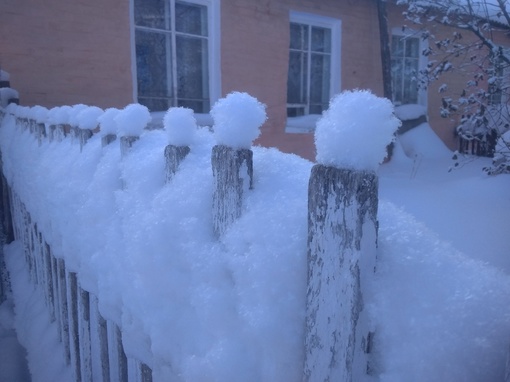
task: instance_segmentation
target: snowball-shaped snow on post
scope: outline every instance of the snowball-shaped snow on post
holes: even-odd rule
[[[48,119],[48,115],[49,111],[46,107],[39,106],[35,106],[31,108],[29,113],[31,122],[30,124],[31,132],[37,136],[39,145],[43,144],[42,143],[42,139],[46,136],[46,132],[45,125]]]
[[[49,128],[48,134],[50,141],[56,140],[60,142],[65,138],[66,134],[66,127],[69,123],[70,113],[72,109],[70,106],[65,105],[60,107],[55,107],[49,110],[48,114],[48,118]]]
[[[237,149],[249,149],[252,143],[260,134],[260,128],[267,118],[266,111],[266,106],[253,97],[246,93],[234,92],[216,102],[211,111],[211,114],[214,120],[214,133],[218,144],[228,146]]]
[[[93,130],[97,129],[98,125],[98,119],[104,112],[101,108],[94,106],[90,106],[80,111],[76,117],[77,122],[78,132],[80,144],[80,152],[88,140],[93,134]]]
[[[68,112],[69,115],[70,133],[72,139],[79,139],[80,134],[80,130],[78,126],[79,125],[78,116],[80,112],[87,108],[88,108],[88,106],[83,104],[76,104],[71,107]]]
[[[331,100],[329,109],[323,113],[322,117],[317,123],[315,135],[315,141],[317,153],[317,163],[342,168],[361,170],[376,170],[386,155],[386,148],[394,138],[394,134],[401,123],[394,114],[393,104],[388,99],[375,96],[369,91],[362,90],[358,91],[346,91],[336,96]]]
[[[102,144],[102,147],[104,147],[115,141],[118,131],[118,126],[115,120],[116,116],[119,114],[120,110],[116,108],[109,108],[104,111],[104,113],[98,117],[98,121],[100,128],[100,132]]]
[[[114,119],[118,127],[118,134],[120,138],[121,150],[121,155],[124,156],[128,153],[133,144],[138,140],[144,129],[151,120],[150,112],[146,106],[139,104],[130,104],[120,111]]]
[[[367,354],[372,330],[364,302],[375,267],[377,232],[378,180],[375,171],[386,155],[386,147],[391,142],[400,122],[393,114],[393,106],[389,100],[376,97],[368,91],[349,91],[332,98],[329,108],[318,122],[315,136],[318,164],[313,167],[309,183],[308,239],[308,280],[304,379],[312,381],[319,380],[357,381],[364,380],[369,367]]]
[[[179,165],[190,152],[190,147],[194,140],[197,129],[197,123],[192,109],[180,107],[170,108],[166,113],[163,121],[166,132],[167,130],[169,144],[165,147],[166,170],[166,180],[169,181],[177,171]]]
[[[237,218],[241,217],[243,194],[252,187],[253,179],[253,154],[250,148],[253,140],[259,136],[261,126],[267,118],[264,105],[255,98],[245,93],[234,92],[217,102],[211,111],[214,122],[214,132],[218,144],[212,148],[212,164],[214,184],[213,197],[213,230],[217,236],[221,236]]]

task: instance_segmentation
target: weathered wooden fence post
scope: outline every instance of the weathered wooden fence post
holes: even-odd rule
[[[103,110],[101,108],[93,106],[88,107],[80,111],[76,117],[78,124],[77,126],[78,128],[77,132],[80,145],[80,152],[82,151],[84,146],[87,142],[93,135],[93,130],[97,129],[98,125],[98,118],[103,114]]]
[[[243,199],[244,194],[253,187],[253,154],[250,149],[252,142],[260,133],[260,127],[266,119],[265,105],[261,104],[258,100],[245,93],[234,92],[221,99],[216,103],[211,111],[214,121],[214,133],[218,144],[213,147],[211,162],[213,173],[213,232],[219,237],[241,216]]]
[[[168,134],[169,142],[165,149],[164,155],[166,160],[165,164],[166,176],[166,181],[169,182],[177,171],[180,164],[190,152],[190,146],[193,142],[195,133],[197,128],[196,121],[193,114],[193,110],[185,108],[170,108],[165,115],[164,120],[164,126]]]
[[[332,100],[329,109],[318,123],[315,137],[318,164],[313,167],[309,183],[308,222],[308,277],[304,381],[328,381],[359,382],[364,380],[368,370],[368,350],[370,339],[370,321],[365,306],[367,287],[375,269],[377,232],[378,182],[375,171],[384,158],[387,144],[391,141],[399,122],[393,115],[393,107],[388,100],[378,98],[367,92],[345,92]],[[366,117],[367,112],[373,109],[373,115]],[[368,142],[358,142],[362,138]]]
[[[130,104],[120,111],[114,119],[117,124],[119,133],[118,134],[120,138],[120,143],[121,157],[125,157],[131,149],[134,143],[138,140],[144,129],[151,120],[150,112],[145,106],[138,104]]]

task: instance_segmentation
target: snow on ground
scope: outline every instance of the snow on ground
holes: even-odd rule
[[[103,316],[123,324],[127,354],[147,362],[154,370],[154,380],[213,381],[301,381],[302,344],[306,286],[306,194],[311,162],[270,149],[254,148],[255,183],[247,198],[243,215],[220,242],[215,240],[211,228],[211,191],[210,148],[214,144],[212,134],[203,128],[198,131],[191,152],[170,184],[164,185],[163,153],[166,134],[159,131],[145,132],[122,163],[117,143],[102,149],[96,136],[84,148],[82,154],[70,140],[38,146],[37,140],[4,124],[0,133],[6,175],[27,205],[56,255],[65,256],[69,268],[78,271],[82,285],[100,297]],[[504,226],[510,209],[510,176],[489,177],[480,172],[486,161],[477,159],[448,174],[449,154],[425,124],[405,134],[396,148],[394,161],[380,167],[380,227],[378,269],[369,308],[377,327],[375,341],[376,371],[381,382],[436,381],[490,382],[503,380],[506,353],[510,342],[510,283],[509,245]],[[14,283],[15,294],[27,296],[16,310],[16,326],[21,342],[29,347],[29,363],[34,373],[47,355],[27,339],[29,328],[52,328],[41,310],[37,316],[22,313],[35,292],[29,287]],[[9,247],[6,255],[15,280],[25,277],[18,243]],[[55,337],[50,334],[46,348],[53,349]]]

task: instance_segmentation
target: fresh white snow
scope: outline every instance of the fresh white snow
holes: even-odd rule
[[[102,315],[122,325],[127,355],[147,363],[154,371],[154,381],[301,381],[306,293],[307,187],[312,162],[271,149],[254,147],[254,188],[248,192],[242,216],[219,241],[213,236],[211,211],[212,195],[211,147],[217,142],[209,129],[198,129],[190,152],[170,184],[165,184],[163,151],[169,140],[165,131],[144,131],[127,156],[121,160],[118,141],[103,148],[97,134],[81,149],[69,139],[39,145],[36,138],[14,126],[14,118],[6,116],[0,129],[0,143],[5,175],[27,208],[56,256],[65,258],[68,269],[78,272],[81,286],[98,297]],[[506,226],[510,204],[510,175],[490,177],[481,172],[488,160],[476,159],[449,173],[451,160],[426,123],[401,136],[393,161],[380,167],[379,248],[375,286],[367,302],[376,328],[374,378],[382,382],[435,381],[493,382],[503,380],[506,354],[510,343],[510,247]],[[61,365],[45,366],[46,355],[27,336],[30,327],[57,331],[41,310],[37,315],[21,314],[26,304],[16,307],[16,327],[22,344],[28,347],[30,368],[34,376],[50,373],[45,367],[61,370],[64,381],[69,371]],[[9,268],[13,272],[14,286],[15,294],[29,296],[35,293],[28,282],[19,243],[15,243],[6,250]],[[44,345],[58,359],[53,337]],[[21,305],[31,297],[17,297]],[[408,158],[406,152],[423,153]]]
[[[212,108],[210,113],[214,121],[214,133],[218,144],[229,146],[235,148],[250,148],[252,143],[260,134],[260,128],[267,118],[266,111],[266,105],[260,103],[257,99],[246,93],[238,92],[232,92],[225,97],[218,100]]]
[[[377,97],[368,90],[361,91],[345,91],[333,98],[330,102],[329,109],[323,113],[322,118],[318,120],[315,135],[315,142],[317,154],[317,162],[335,167],[362,170],[376,170],[386,155],[386,148],[394,138],[394,134],[401,123],[395,116],[393,105],[388,99]]]
[[[197,124],[193,110],[188,108],[179,107],[177,108],[170,108],[165,115],[164,120],[164,127],[167,132],[169,145],[170,144],[177,146],[188,146],[192,144],[195,138],[197,128]]]

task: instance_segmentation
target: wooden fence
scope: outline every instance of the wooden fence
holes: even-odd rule
[[[307,311],[304,347],[303,381],[361,381],[370,369],[369,354],[372,335],[369,328],[367,314],[364,308],[364,294],[375,269],[377,232],[378,181],[375,172],[335,168],[318,164],[313,168],[309,183],[308,218],[308,274]],[[41,232],[20,197],[2,175],[3,204],[6,232],[13,232],[13,238],[23,244],[25,258],[32,282],[43,290],[47,307],[52,320],[57,324],[67,364],[72,366],[76,381],[152,381],[152,371],[147,364],[127,357],[124,351],[121,324],[103,318],[98,308],[98,297],[83,288],[78,275],[67,268],[65,260],[54,255],[51,245]],[[253,155],[251,150],[218,145],[211,152],[213,179],[213,229],[218,238],[222,236],[242,213],[242,200],[254,185],[253,178]],[[79,138],[81,150],[93,133],[65,125],[47,125],[25,118],[16,118],[16,128],[30,131],[38,141],[47,140],[61,141],[70,135]],[[185,159],[190,148],[170,145],[165,149],[166,165],[166,179],[170,180],[178,172],[179,164]],[[122,155],[129,155],[129,149],[139,137],[122,137],[121,147]],[[107,145],[117,138],[111,135],[103,138],[103,145]],[[0,125],[5,113],[0,111]]]

